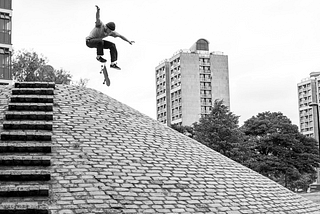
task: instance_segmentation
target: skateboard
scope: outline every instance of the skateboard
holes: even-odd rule
[[[102,63],[100,73],[103,73],[104,75],[104,80],[103,84],[107,84],[105,85],[110,86],[110,80],[108,76],[107,68],[106,67],[106,63]]]

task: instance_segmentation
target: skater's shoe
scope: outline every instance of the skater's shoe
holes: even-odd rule
[[[107,60],[100,56],[96,58],[98,59],[97,60],[100,62],[105,63]]]
[[[110,68],[118,69],[116,70],[121,70],[121,68],[116,65],[118,64],[112,64],[111,63]]]

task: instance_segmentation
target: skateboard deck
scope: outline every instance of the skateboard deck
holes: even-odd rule
[[[107,84],[105,85],[110,86],[110,79],[109,79],[107,70],[106,65],[104,62],[101,66],[101,70],[100,73],[103,73],[104,77],[104,81],[103,84]]]

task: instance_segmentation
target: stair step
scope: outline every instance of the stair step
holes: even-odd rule
[[[0,188],[0,197],[38,197],[49,196],[49,185],[15,185],[9,184],[11,185],[1,185]]]
[[[49,181],[51,178],[50,171],[46,170],[3,170],[1,171],[0,172],[0,181]]]
[[[21,141],[18,141],[14,142],[0,142],[0,153],[51,153],[52,143],[49,142],[51,141],[39,142],[31,142]]]
[[[48,120],[53,120],[53,112],[37,111],[6,111],[5,114],[5,119],[8,120]]]
[[[26,103],[24,102],[31,103],[29,102],[36,103],[53,103],[53,100],[54,96],[50,95],[12,95],[10,99],[11,102],[19,102]]]
[[[43,111],[53,111],[53,103],[9,103],[8,106],[9,111]]]
[[[55,88],[55,83],[53,82],[16,82],[15,84],[15,88]]]
[[[4,121],[3,124],[3,128],[6,129],[12,129],[29,130],[48,130],[52,131],[52,122],[46,121],[17,121],[11,120],[13,121]]]
[[[12,91],[12,95],[54,95],[54,89],[52,88],[13,88]]]
[[[51,141],[52,137],[52,133],[51,132],[41,131],[19,131],[13,130],[11,131],[5,131],[1,132],[1,140],[8,141]]]
[[[0,214],[48,214],[50,213],[48,205],[46,204],[34,202],[4,202],[0,204]]]
[[[6,155],[0,156],[0,166],[50,166],[51,164],[51,157],[49,156],[42,156],[27,154],[29,155]]]

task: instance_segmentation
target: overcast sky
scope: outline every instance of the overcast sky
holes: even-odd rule
[[[199,38],[206,38],[210,43],[210,51],[221,51],[228,55],[230,84],[231,111],[240,117],[240,126],[246,120],[264,111],[281,112],[292,120],[294,124],[299,125],[297,89],[297,85],[303,78],[307,78],[311,72],[320,71],[320,0],[314,0],[127,0],[13,0],[13,20],[12,43],[15,50],[32,50],[46,57],[54,68],[70,71],[75,81],[84,78],[89,79],[88,87],[98,90],[130,106],[151,117],[156,119],[155,67],[163,60],[170,57],[180,49],[189,49]],[[101,20],[106,23],[112,21],[116,23],[116,31],[137,43],[131,45],[118,38],[105,38],[116,44],[119,52],[118,65],[123,69],[120,71],[109,69],[111,87],[103,85],[103,76],[99,73],[101,64],[96,61],[96,51],[85,46],[85,38],[94,27],[96,10],[95,5],[101,7]],[[109,62],[109,52],[105,51]]]

